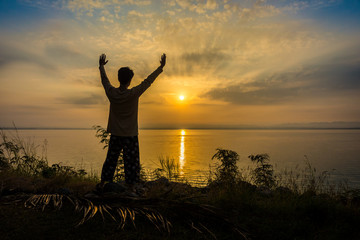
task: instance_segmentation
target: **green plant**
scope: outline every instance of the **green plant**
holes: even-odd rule
[[[300,191],[300,178],[301,176],[298,164],[295,168],[296,169],[289,169],[291,170],[285,169],[279,173],[277,173],[277,185],[288,188],[289,189],[293,192],[295,193],[299,193]]]
[[[235,151],[218,148],[216,153],[213,156],[211,160],[216,159],[220,161],[220,164],[216,166],[215,174],[215,178],[214,181],[222,183],[231,184],[235,184],[240,177],[240,174],[237,165],[237,161],[239,160],[239,156]]]
[[[305,160],[305,168],[303,171],[303,176],[301,184],[302,187],[304,192],[309,192],[318,193],[327,192],[326,187],[330,185],[329,183],[330,173],[327,171],[323,171],[319,173],[317,173],[317,169],[312,167],[312,166],[307,156],[306,155],[304,156]]]
[[[88,174],[87,173],[84,169],[75,169],[74,167],[63,165],[60,163],[57,164],[54,164],[50,167],[51,166],[47,166],[43,168],[41,173],[43,177],[48,178],[50,178],[56,176],[60,176],[60,175],[64,176],[83,177]]]
[[[227,233],[235,239],[248,239],[246,235],[242,232],[237,224],[227,219],[221,210],[207,204],[195,203],[183,200],[171,200],[158,198],[154,201],[156,199],[137,198],[139,199],[130,198],[125,196],[100,199],[95,198],[91,199],[72,195],[50,194],[33,194],[24,203],[25,207],[44,210],[50,209],[59,211],[67,206],[72,205],[74,209],[71,214],[78,213],[81,217],[76,226],[78,227],[87,223],[91,220],[95,222],[99,220],[95,217],[100,215],[104,223],[109,224],[106,220],[110,219],[117,224],[119,228],[128,231],[125,227],[128,223],[137,229],[137,222],[139,223],[139,231],[144,228],[140,224],[149,223],[159,231],[168,234],[180,224],[184,227],[182,230],[191,231],[193,236],[199,235],[193,239],[217,239],[216,232],[213,232],[213,228],[220,225],[222,230],[226,229]],[[163,214],[164,212],[171,216],[171,221]],[[167,235],[172,239],[174,237]],[[153,239],[153,235],[149,238]],[[140,220],[147,220],[145,222]],[[171,234],[177,234],[176,232]]]
[[[103,149],[104,149],[108,148],[110,140],[110,133],[107,132],[106,129],[98,125],[94,125],[93,128],[94,130],[95,128],[96,132],[95,136],[100,139],[100,143],[104,144]],[[123,157],[123,153],[121,152],[118,159],[118,163],[115,170],[114,177],[114,181],[116,182],[123,181],[125,180],[124,163]]]
[[[41,145],[36,145],[33,139],[29,138],[25,139],[21,137],[15,128],[15,134],[9,137],[5,132],[1,130],[0,133],[1,139],[2,141],[0,145],[0,169],[12,170],[17,172],[21,174],[32,176],[40,176],[48,178],[61,175],[66,176],[70,176],[83,177],[88,173],[83,169],[75,169],[72,167],[63,165],[60,163],[49,166],[47,161],[46,152],[47,141],[45,140],[42,146],[42,152],[40,156],[38,153],[38,149]]]
[[[274,172],[273,167],[269,162],[270,162],[270,158],[268,154],[259,154],[255,155],[252,155],[248,156],[251,160],[251,161],[256,163],[256,167],[252,172],[253,176],[253,180],[256,185],[265,187],[270,188],[274,186],[276,181],[275,180]]]
[[[104,144],[103,149],[106,149],[108,147],[110,139],[110,135],[102,126],[98,125],[95,125],[92,128],[97,131],[96,132],[95,136],[98,138],[100,138],[100,143],[102,143]]]
[[[173,180],[177,180],[179,177],[179,164],[177,164],[174,158],[168,158],[170,157],[163,158],[165,157],[159,157],[159,160],[161,167],[154,170],[153,172],[155,176],[157,179],[163,177],[165,177],[171,181]]]
[[[106,130],[106,129],[98,125],[94,125],[93,127],[96,131],[95,137],[100,138],[100,143],[104,144],[103,149],[106,149],[109,145],[110,139],[110,135]],[[123,152],[121,152],[118,159],[118,163],[115,170],[114,177],[114,181],[117,182],[124,181],[125,179],[124,163],[123,156]],[[142,167],[141,163],[140,166],[140,177],[142,180],[146,180],[146,174]]]
[[[9,137],[2,129],[0,132],[0,136],[2,141],[0,144],[0,160],[2,169],[12,169],[16,171],[24,174],[33,175],[37,175],[41,174],[42,170],[48,166],[46,154],[46,148],[47,144],[46,139],[42,146],[42,154],[38,155],[37,149],[41,146],[35,144],[34,140],[30,138],[25,139],[21,137],[15,128],[15,134]]]
[[[145,207],[141,207],[123,206],[119,203],[93,202],[89,199],[76,197],[72,195],[50,194],[41,194],[39,195],[33,195],[25,201],[24,206],[30,208],[41,208],[43,212],[46,207],[52,207],[56,210],[61,210],[64,204],[64,200],[69,201],[74,207],[76,212],[82,212],[83,217],[77,225],[78,227],[91,219],[100,214],[104,221],[106,216],[111,218],[111,219],[119,224],[119,228],[123,229],[128,221],[129,220],[136,229],[135,220],[135,215],[141,216],[147,219],[160,231],[170,232],[171,224],[162,214],[155,210]]]

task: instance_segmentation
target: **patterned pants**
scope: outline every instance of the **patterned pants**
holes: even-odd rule
[[[138,140],[138,136],[127,137],[111,135],[106,159],[103,165],[101,177],[101,181],[107,181],[112,182],[117,164],[119,156],[121,151],[123,151],[124,168],[125,176],[125,181],[129,184],[133,184],[139,182],[140,176],[139,148]]]

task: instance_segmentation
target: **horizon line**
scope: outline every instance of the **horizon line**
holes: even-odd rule
[[[179,130],[183,129],[196,130],[360,130],[360,127],[182,127],[184,128],[178,127],[143,127],[138,130]],[[0,130],[95,130],[94,128],[88,127],[90,128],[70,127],[0,127]]]

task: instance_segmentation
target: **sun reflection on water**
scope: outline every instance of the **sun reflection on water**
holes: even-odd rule
[[[183,168],[185,164],[185,137],[186,133],[185,130],[181,130],[180,143],[180,149],[179,162],[180,174],[183,175]]]

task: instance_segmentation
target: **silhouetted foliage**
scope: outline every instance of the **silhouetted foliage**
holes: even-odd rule
[[[230,184],[234,184],[236,182],[240,175],[239,170],[238,172],[237,161],[239,160],[239,156],[235,151],[218,148],[217,151],[212,158],[212,159],[216,159],[220,161],[220,164],[216,167],[215,176],[215,181],[222,183]]]
[[[100,143],[104,144],[103,149],[104,149],[108,148],[110,140],[110,135],[106,130],[106,129],[98,125],[92,127],[96,130],[96,132],[95,136],[100,139]],[[118,163],[116,166],[116,168],[113,180],[116,182],[123,181],[125,180],[124,163],[123,157],[123,153],[121,151],[118,159]]]
[[[239,158],[237,153],[230,150],[218,149],[213,159],[219,161],[215,174],[216,184],[201,188],[196,188],[183,183],[159,180],[144,183],[148,193],[142,197],[136,198],[112,192],[107,195],[88,195],[98,180],[90,182],[88,176],[83,178],[75,177],[86,173],[82,170],[76,170],[71,167],[58,164],[38,168],[25,176],[23,169],[33,169],[26,167],[18,168],[18,164],[12,164],[10,160],[24,157],[24,151],[18,143],[5,136],[6,141],[0,142],[0,160],[12,171],[5,171],[6,167],[0,169],[1,222],[2,230],[1,235],[5,239],[13,238],[12,229],[17,229],[22,239],[28,237],[32,230],[39,227],[51,233],[50,238],[59,238],[58,234],[70,232],[77,234],[73,239],[88,237],[108,238],[131,239],[135,238],[150,239],[154,237],[154,228],[159,230],[159,238],[184,239],[246,239],[248,234],[251,239],[312,239],[320,237],[334,239],[358,239],[359,233],[355,223],[359,222],[359,190],[346,188],[334,195],[333,189],[326,186],[327,172],[318,173],[308,162],[305,170],[298,175],[294,173],[284,174],[282,180],[280,174],[275,175],[268,154],[261,154],[248,156],[257,166],[250,172],[254,182],[259,186],[268,187],[269,194],[245,181],[237,166]],[[177,181],[176,176],[178,172],[175,159],[162,157],[160,174]],[[25,206],[43,210],[44,214],[21,210],[18,206],[20,201],[25,201]],[[94,226],[106,226],[110,229],[123,228],[123,231],[110,232],[100,228],[94,230]],[[151,227],[150,233],[143,233],[147,226]],[[47,159],[34,153],[35,159]],[[33,163],[20,160],[20,164]],[[79,226],[75,232],[73,222]],[[64,223],[71,223],[60,230]],[[63,211],[54,213],[54,209]]]
[[[94,125],[93,128],[94,130],[95,128],[96,132],[95,136],[98,138],[100,138],[100,143],[102,143],[104,144],[103,149],[106,149],[108,147],[110,139],[110,134],[105,130],[107,129],[105,129],[99,125]]]
[[[154,174],[156,179],[158,179],[162,177],[166,177],[167,179],[171,181],[176,180],[178,179],[180,174],[179,171],[179,164],[177,164],[174,158],[165,157],[167,158],[160,157],[159,160],[161,167],[154,170],[153,173]]]
[[[0,147],[0,170],[10,170],[15,171],[21,174],[32,176],[41,176],[48,178],[61,175],[66,176],[72,176],[81,177],[87,174],[84,169],[80,169],[76,170],[74,167],[62,165],[61,163],[55,164],[49,167],[46,155],[46,148],[47,144],[46,139],[42,146],[42,153],[43,154],[39,155],[37,149],[41,146],[36,144],[31,138],[25,139],[21,137],[15,129],[15,135],[10,137],[6,135],[4,131],[0,131],[1,140]]]
[[[110,138],[110,133],[107,132],[106,129],[98,125],[94,125],[93,127],[96,131],[96,132],[95,136],[100,139],[100,143],[104,144],[103,149],[105,149],[109,146]],[[124,163],[123,156],[123,152],[121,151],[118,159],[118,163],[116,166],[115,172],[113,180],[116,182],[124,181],[125,179]],[[143,169],[141,163],[140,166],[140,179],[144,180],[146,179],[146,175]]]
[[[0,132],[1,141],[0,146],[0,167],[3,169],[12,169],[16,171],[24,174],[33,175],[40,175],[43,169],[48,166],[46,155],[46,140],[42,146],[42,154],[38,156],[37,150],[40,145],[36,145],[32,139],[25,139],[21,138],[15,129],[15,136],[8,137],[2,129]]]
[[[329,185],[328,181],[331,174],[327,171],[323,171],[319,173],[317,173],[317,169],[313,167],[312,166],[307,156],[306,155],[304,156],[305,160],[305,167],[303,171],[303,176],[301,183],[302,189],[303,187],[302,191],[306,192],[310,192],[314,193],[318,192],[318,193],[323,191],[327,192],[326,185]]]
[[[270,162],[270,158],[268,154],[258,154],[256,155],[252,155],[248,156],[251,160],[251,161],[256,163],[257,167],[252,171],[252,177],[255,184],[259,186],[262,186],[270,188],[274,186],[275,184],[275,179],[273,167],[269,162]]]
[[[58,164],[54,164],[50,167],[51,166],[47,166],[43,168],[41,173],[43,177],[48,178],[49,178],[60,175],[65,176],[83,177],[88,174],[87,173],[84,169],[80,169],[76,170],[74,167],[63,165],[60,163],[56,163]]]

